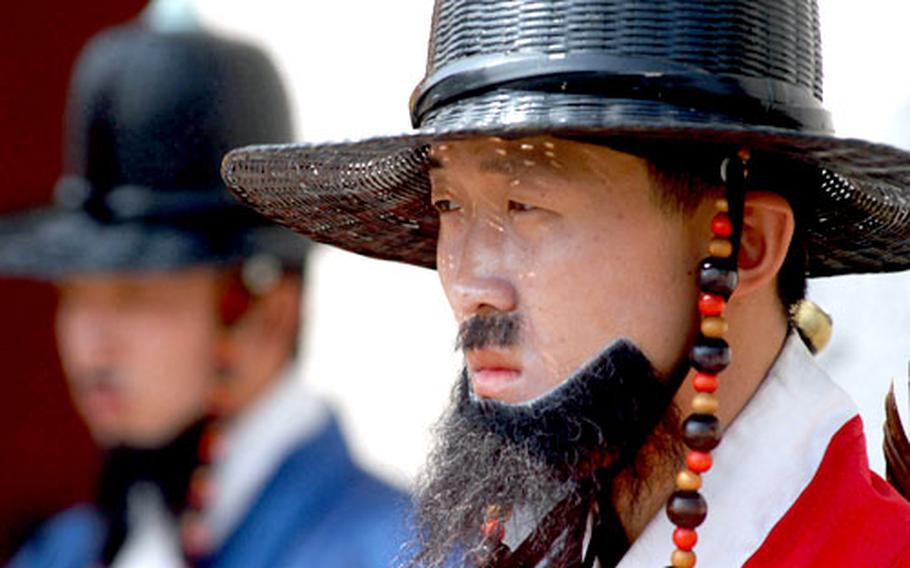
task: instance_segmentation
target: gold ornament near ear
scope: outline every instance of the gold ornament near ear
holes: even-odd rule
[[[833,321],[829,314],[822,309],[819,305],[807,299],[802,299],[791,310],[791,320],[802,338],[814,355],[820,352],[827,346],[831,338],[833,330]]]

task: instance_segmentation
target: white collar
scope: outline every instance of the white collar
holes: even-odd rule
[[[789,509],[812,479],[834,434],[858,412],[853,403],[816,363],[797,335],[791,333],[768,375],[745,408],[724,433],[723,441],[713,453],[715,467],[704,476],[703,494],[708,504],[709,512],[705,523],[699,529],[699,542],[695,549],[701,566],[742,566],[760,546],[776,523]],[[673,527],[662,509],[650,522],[620,563],[619,568],[667,565],[673,548],[672,539]]]
[[[165,508],[160,491],[154,486],[148,483],[140,483],[130,489],[127,498],[129,530],[125,541],[111,564],[112,568],[142,568],[152,566],[159,568],[178,568],[184,565],[183,557],[173,516]]]
[[[206,509],[206,521],[217,549],[241,521],[270,477],[294,448],[317,433],[330,419],[329,407],[305,385],[303,380],[294,372],[295,368],[289,368],[277,379],[276,384],[249,408],[231,421],[226,433],[225,455],[215,464],[213,481],[215,485],[214,500]]]

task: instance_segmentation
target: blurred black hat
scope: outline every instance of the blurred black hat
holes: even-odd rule
[[[146,20],[107,30],[90,41],[81,54],[72,79],[67,112],[65,170],[56,187],[54,205],[0,219],[0,273],[50,279],[81,273],[172,270],[188,266],[234,264],[264,254],[290,268],[302,266],[307,241],[287,230],[276,227],[238,203],[225,189],[218,170],[222,156],[231,148],[242,144],[291,139],[292,127],[287,98],[275,67],[259,48],[194,29],[160,31]]]

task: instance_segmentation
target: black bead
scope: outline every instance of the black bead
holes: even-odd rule
[[[715,416],[707,414],[691,414],[683,423],[683,439],[687,446],[691,449],[704,452],[708,452],[712,450],[719,444],[721,437],[721,432],[719,422]]]
[[[690,359],[694,367],[699,371],[710,374],[716,374],[722,371],[730,364],[731,356],[731,351],[727,342],[720,338],[709,338],[700,336],[690,352]]]
[[[732,262],[728,259],[706,258],[700,263],[698,279],[699,287],[702,292],[718,295],[728,299],[738,285],[738,274]]]
[[[666,510],[668,517],[675,526],[692,529],[697,527],[703,522],[707,515],[707,504],[704,498],[696,491],[676,491],[670,498],[667,504]]]
[[[496,566],[511,553],[510,548],[501,542],[491,539],[485,538],[471,554],[473,562],[477,566]]]

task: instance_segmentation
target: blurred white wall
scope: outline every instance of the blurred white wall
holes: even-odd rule
[[[308,335],[305,347],[305,379],[336,403],[359,458],[394,480],[408,482],[422,461],[428,443],[428,428],[441,411],[459,364],[452,350],[455,329],[433,272],[366,259],[328,248],[319,248],[314,255],[308,302]],[[275,56],[293,94],[300,141],[339,140],[408,130],[407,98],[423,74],[432,0],[346,0],[289,2],[285,0],[193,0],[202,20],[214,27],[259,41]],[[833,114],[839,135],[910,145],[910,76],[902,62],[910,51],[910,36],[905,29],[910,17],[910,4],[902,0],[821,0],[827,105]],[[910,275],[829,279],[812,284],[811,292],[835,317],[835,340],[821,360],[859,403],[867,423],[873,464],[881,469],[881,405],[888,380],[905,377],[910,348]]]

